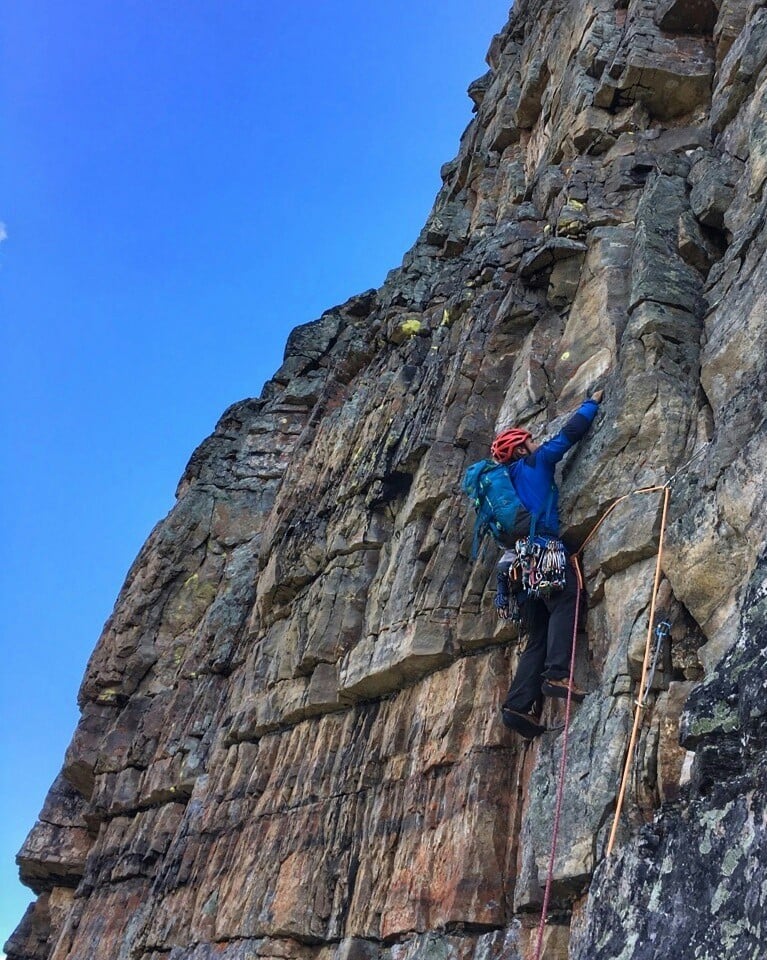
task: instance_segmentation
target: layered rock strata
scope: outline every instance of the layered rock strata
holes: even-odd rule
[[[765,179],[767,175],[767,6],[753,0],[520,0],[488,53],[489,71],[469,88],[476,110],[420,237],[382,287],[357,296],[290,334],[282,366],[257,399],[234,404],[190,459],[170,515],[155,528],[132,568],[88,667],[80,693],[82,717],[43,811],[19,855],[22,878],[38,896],[6,947],[9,960],[280,958],[284,960],[514,960],[529,955],[546,873],[560,749],[561,706],[546,707],[550,732],[526,747],[499,724],[498,709],[518,657],[515,627],[494,619],[494,552],[470,563],[471,523],[458,486],[464,467],[483,456],[495,429],[517,422],[537,433],[555,428],[590,388],[604,387],[607,399],[591,433],[562,469],[563,511],[571,540],[581,540],[617,496],[674,479],[659,612],[671,625],[643,723],[616,855],[604,857],[641,663],[659,531],[659,494],[631,496],[613,511],[583,554],[590,603],[576,671],[591,694],[575,712],[545,958],[763,957],[764,736],[759,693],[766,678],[761,647],[765,525]]]

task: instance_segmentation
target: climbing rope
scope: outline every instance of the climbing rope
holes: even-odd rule
[[[612,511],[623,501],[636,494],[663,492],[663,505],[659,542],[648,624],[648,629],[639,688],[640,696],[635,702],[636,706],[633,725],[607,850],[608,857],[613,848],[631,769],[633,752],[635,748],[646,699],[642,692],[646,690],[657,598],[660,584],[664,542],[671,485],[706,449],[712,441],[708,441],[663,484],[638,488],[618,498],[599,519],[572,558],[579,585],[576,602],[568,689],[553,827],[546,881],[534,956],[534,960],[541,960],[544,932],[550,899],[564,790],[571,705],[571,696],[574,677],[578,621],[583,580],[578,558]]]
[[[653,588],[648,623],[648,627],[639,688],[640,693],[645,690],[652,649],[652,642],[657,596],[660,584],[664,542],[670,494],[670,488],[667,484],[664,489],[663,509]],[[613,821],[607,847],[607,857],[612,853],[623,805],[626,789],[631,773],[632,760],[645,705],[639,698],[635,703],[634,718],[628,747]]]
[[[583,580],[577,557],[575,554],[572,559],[578,582],[578,590],[576,596],[575,613],[571,651],[569,679],[562,742],[562,751],[560,763],[556,799],[548,868],[540,919],[538,929],[535,953],[535,960],[540,960],[543,946],[543,938],[551,891],[563,798],[567,758],[567,751],[576,655],[576,647],[581,595],[583,588]]]
[[[666,489],[667,484],[638,488],[617,498],[604,513],[595,525],[574,555],[577,557],[581,555],[586,547],[604,522],[614,509],[623,501],[636,494],[659,492]]]

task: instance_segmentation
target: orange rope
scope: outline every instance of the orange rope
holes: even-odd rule
[[[576,557],[580,555],[609,515],[619,504],[630,497],[635,494],[657,492],[668,489],[668,485],[655,485],[636,489],[620,497],[612,503],[595,525],[574,555]]]
[[[659,547],[651,604],[646,647],[640,689],[643,689],[648,666],[657,595],[659,587],[664,535],[670,491],[669,484],[638,488],[616,499],[596,523],[572,558],[578,581],[570,667],[569,684],[563,733],[562,752],[559,770],[555,811],[546,882],[534,956],[534,960],[539,960],[542,954],[545,925],[550,900],[564,789],[571,708],[571,690],[574,680],[577,634],[581,595],[584,585],[578,558],[612,511],[631,495],[664,491],[664,498]],[[629,747],[608,848],[608,856],[612,849],[630,772],[630,760],[637,735],[642,709],[637,708]]]
[[[664,539],[670,493],[670,481],[665,484],[649,486],[633,490],[614,501],[591,530],[579,548],[571,557],[578,580],[579,589],[577,594],[571,655],[569,684],[563,733],[562,753],[560,762],[554,820],[546,882],[534,956],[534,960],[541,960],[545,925],[550,899],[563,798],[571,707],[571,690],[574,678],[577,632],[581,593],[584,586],[582,574],[577,559],[612,511],[631,495],[664,491],[664,495],[659,544],[648,625],[648,630],[640,684],[640,690],[644,688],[649,662],[656,603],[660,582]],[[631,768],[631,759],[636,742],[643,709],[642,705],[637,704],[629,747],[627,753],[615,814],[607,850],[608,857],[613,847]]]
[[[576,596],[575,613],[571,651],[569,681],[563,733],[562,752],[560,763],[554,819],[548,869],[534,958],[540,960],[543,944],[544,931],[551,891],[563,798],[567,756],[567,751],[576,655],[576,646],[581,594],[583,589],[583,580],[576,554],[572,558],[578,582],[578,591]]]
[[[655,574],[649,617],[645,650],[639,687],[640,692],[644,689],[650,657],[657,596],[660,583],[664,540],[670,493],[670,488],[665,486],[664,491],[663,509]],[[637,701],[631,735],[625,761],[622,779],[612,826],[607,848],[607,857],[611,854],[614,844],[631,768],[633,753],[637,740],[639,727],[643,716],[644,705]]]

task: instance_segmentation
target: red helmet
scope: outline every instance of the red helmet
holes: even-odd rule
[[[491,446],[491,455],[493,459],[500,463],[508,463],[512,458],[516,449],[525,444],[532,439],[532,434],[525,430],[517,428],[513,428],[501,432],[494,440]]]

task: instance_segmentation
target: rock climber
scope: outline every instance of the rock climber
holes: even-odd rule
[[[579,407],[556,436],[542,443],[536,442],[528,431],[517,429],[505,430],[496,437],[491,447],[491,456],[498,463],[509,465],[509,474],[518,498],[530,516],[522,521],[527,524],[535,517],[530,539],[517,528],[520,538],[513,549],[505,551],[498,566],[498,589],[496,600],[498,615],[503,619],[508,618],[510,600],[522,602],[527,637],[512,683],[502,707],[502,716],[504,724],[528,740],[546,731],[540,720],[543,696],[566,699],[570,690],[572,701],[582,702],[586,693],[569,680],[569,669],[579,587],[577,576],[561,541],[558,505],[559,492],[555,482],[555,467],[567,452],[585,436],[596,415],[604,393],[599,389]],[[544,580],[543,590],[528,583],[530,553],[536,558],[532,565],[537,584]],[[558,570],[552,556],[561,558]]]

